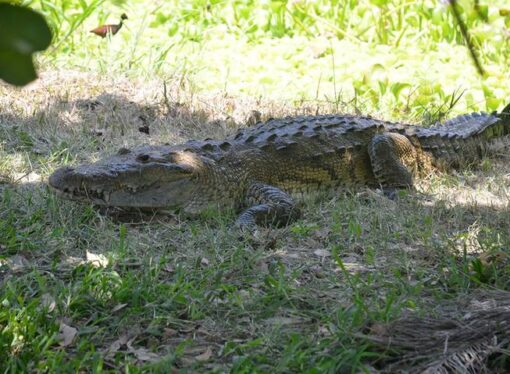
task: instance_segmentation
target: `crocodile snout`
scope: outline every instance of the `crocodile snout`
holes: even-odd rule
[[[63,167],[57,170],[50,176],[48,181],[50,186],[58,190],[63,190],[67,187],[68,183],[69,177],[73,173],[75,169],[71,167]]]

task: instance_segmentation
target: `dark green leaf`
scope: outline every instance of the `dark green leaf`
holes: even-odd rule
[[[32,81],[37,77],[33,63],[31,54],[23,54],[10,50],[0,50],[0,78],[8,83],[19,86],[27,84]]]
[[[28,54],[46,49],[49,45],[51,41],[51,32],[46,22],[42,16],[31,9],[4,3],[0,3],[0,35],[3,35],[0,39],[0,50],[12,50],[24,54]]]
[[[36,74],[32,58],[32,53],[46,49],[49,45],[51,41],[51,32],[45,20],[41,15],[30,9],[6,3],[0,3],[0,78],[9,83],[16,85],[25,85],[36,78]]]

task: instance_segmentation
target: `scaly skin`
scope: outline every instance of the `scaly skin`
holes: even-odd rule
[[[249,227],[273,223],[286,224],[299,216],[293,197],[304,193],[343,186],[364,185],[389,189],[413,186],[413,178],[427,174],[434,168],[444,169],[461,167],[480,158],[490,140],[510,133],[509,106],[500,114],[470,114],[458,117],[434,127],[426,128],[382,121],[366,117],[346,115],[313,116],[273,119],[239,131],[236,135],[225,140],[190,141],[181,145],[141,146],[132,150],[122,149],[117,154],[96,163],[62,168],[54,172],[49,179],[49,185],[68,199],[89,201],[99,205],[127,208],[179,209],[189,213],[198,213],[212,206],[222,209],[231,208],[242,210],[237,223]]]

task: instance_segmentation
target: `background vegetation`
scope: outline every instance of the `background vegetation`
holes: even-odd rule
[[[23,2],[41,10],[47,17],[55,33],[54,48],[43,56],[42,65],[68,69],[92,70],[107,74],[125,74],[132,77],[182,78],[195,90],[224,90],[230,94],[268,97],[295,102],[306,100],[328,100],[333,102],[359,100],[356,105],[371,111],[378,110],[392,116],[400,116],[402,111],[408,110],[419,119],[425,110],[437,109],[465,91],[456,110],[495,110],[507,101],[509,90],[506,81],[510,68],[508,62],[510,13],[503,0],[482,4],[476,10],[472,1],[460,1],[459,11],[470,30],[473,43],[479,51],[481,61],[487,72],[487,78],[481,79],[476,73],[458,27],[446,1],[299,1],[226,1],[222,0],[158,1],[149,4],[141,1],[41,1]],[[130,16],[127,26],[119,35],[107,41],[92,37],[87,31],[100,24],[116,22],[123,11]]]
[[[44,179],[60,165],[94,160],[119,147],[142,143],[179,142],[190,138],[221,137],[238,130],[256,109],[265,117],[301,113],[346,111],[427,124],[466,111],[501,109],[510,99],[510,10],[504,0],[481,3],[478,12],[470,1],[461,1],[459,10],[471,33],[487,76],[479,77],[448,6],[440,1],[235,1],[161,1],[41,0],[20,2],[43,12],[55,36],[50,47],[37,58],[42,78],[23,89],[0,86],[0,372],[36,371],[217,372],[367,372],[385,367],[399,353],[377,347],[362,336],[380,332],[383,325],[411,312],[423,316],[441,315],[443,302],[471,299],[474,289],[510,289],[510,161],[507,143],[495,144],[492,156],[461,172],[448,175],[437,173],[420,182],[416,193],[404,193],[394,202],[369,189],[349,190],[305,201],[303,219],[284,229],[263,231],[259,237],[242,237],[229,227],[234,214],[210,212],[194,220],[172,215],[123,221],[88,206],[60,200],[47,189]],[[117,35],[102,39],[88,32],[98,25],[117,22],[124,11],[130,17]],[[490,360],[491,368],[509,368],[506,351]]]

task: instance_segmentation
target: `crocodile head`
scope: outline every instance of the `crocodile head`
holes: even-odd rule
[[[116,154],[92,164],[85,164],[74,167],[64,167],[55,171],[49,178],[49,184],[59,195],[73,200],[86,201],[99,205],[125,208],[156,209],[162,208],[169,209],[183,209],[187,211],[196,211],[201,209],[197,196],[197,188],[201,188],[203,182],[201,177],[208,169],[208,164],[214,161],[188,147],[178,146],[143,146],[131,150],[123,148]]]

